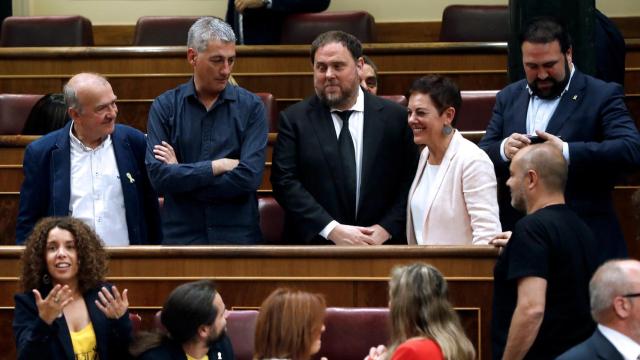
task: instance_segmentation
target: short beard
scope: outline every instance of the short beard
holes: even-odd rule
[[[225,335],[226,331],[226,329],[224,329],[219,333],[209,337],[206,342],[207,347],[211,348],[214,347],[218,340]]]
[[[343,92],[339,95],[335,95],[327,96],[324,91],[316,90],[316,94],[320,99],[323,104],[330,108],[340,108],[345,105],[347,105],[349,101],[352,97],[357,96],[357,92],[359,87],[359,83],[358,86],[354,87],[354,91],[349,94]]]
[[[559,81],[551,77],[548,77],[547,80],[552,82],[552,86],[546,94],[541,93],[537,85],[539,79],[535,79],[533,82],[529,83],[529,87],[533,94],[534,95],[541,99],[547,100],[551,100],[555,99],[561,95],[569,81],[570,77],[570,70],[567,59],[566,55],[564,55],[565,67],[565,76],[563,80]]]

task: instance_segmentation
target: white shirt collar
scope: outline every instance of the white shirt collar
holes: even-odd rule
[[[346,110],[351,110],[360,112],[364,112],[364,94],[362,89],[359,85],[358,88],[358,95],[355,103],[351,108]],[[331,108],[330,110],[331,112],[338,111],[336,112],[343,111],[335,108]]]
[[[562,97],[563,94],[568,91],[570,84],[576,68],[575,65],[572,64],[570,74],[570,78],[566,85],[564,89],[558,98]],[[526,87],[527,91],[528,91],[530,96],[534,95],[533,94],[533,92],[530,88],[529,84],[527,84]],[[548,100],[552,100],[554,99],[550,99]]]
[[[85,145],[73,132],[74,126],[74,124],[73,119],[70,127],[69,134],[72,147],[73,146],[75,146],[83,151],[87,151],[88,152],[100,149],[111,144],[111,136],[110,134],[103,140],[101,144],[94,149],[91,148]]]
[[[613,329],[598,323],[598,330],[602,333],[605,338],[611,342],[614,347],[618,350],[626,360],[637,360],[640,353],[640,345],[625,335]]]

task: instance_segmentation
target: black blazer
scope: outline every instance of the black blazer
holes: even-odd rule
[[[13,323],[13,329],[16,341],[18,359],[49,359],[53,360],[64,359],[74,360],[75,358],[69,330],[64,316],[57,319],[50,325],[40,319],[33,292],[26,292],[15,295],[15,311]],[[84,298],[96,337],[98,355],[101,360],[113,359],[117,360],[131,358],[128,354],[128,347],[132,337],[132,328],[128,312],[119,319],[115,320],[109,319],[96,307],[94,301],[98,299],[99,288],[89,290],[84,294]],[[52,288],[39,289],[44,298]],[[106,284],[108,288],[112,285]]]
[[[186,360],[187,358],[180,344],[165,338],[161,345],[146,351],[137,358],[141,360]],[[209,360],[216,360],[220,359],[225,360],[233,360],[235,357],[230,340],[226,334],[223,334],[209,350],[208,355]]]
[[[278,137],[274,149],[271,179],[275,197],[286,212],[283,238],[290,243],[323,244],[332,243],[317,234],[330,222],[335,220],[343,224],[366,226],[378,224],[385,228],[393,237],[386,243],[406,244],[405,228],[406,224],[406,203],[409,189],[415,173],[419,152],[413,141],[412,132],[408,126],[406,109],[395,103],[364,92],[364,115],[361,176],[358,216],[354,224],[350,224],[346,219],[347,202],[342,183],[343,176],[340,164],[336,134],[329,110],[315,95],[288,108],[280,114]]]
[[[615,360],[624,360],[623,356],[616,349],[602,334],[597,328],[592,336],[588,339],[572,348],[560,356],[555,360],[579,360],[592,359]]]

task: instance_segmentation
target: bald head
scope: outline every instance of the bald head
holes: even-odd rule
[[[79,99],[84,92],[101,87],[111,87],[108,81],[101,75],[94,73],[80,73],[73,76],[64,86],[63,90],[65,101],[68,107],[76,110],[80,113],[82,110],[82,105]]]
[[[592,316],[598,323],[602,323],[607,325],[616,320],[616,314],[613,308],[616,297],[636,293],[640,293],[640,262],[636,260],[612,260],[601,265],[593,275],[589,285],[590,300]]]
[[[538,175],[541,183],[543,184],[547,191],[557,193],[564,193],[566,183],[568,174],[568,169],[567,164],[560,150],[550,144],[544,143],[527,146],[520,150],[513,159],[514,166],[518,166],[524,172],[531,170],[535,171]]]

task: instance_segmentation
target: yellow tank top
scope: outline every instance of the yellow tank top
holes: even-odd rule
[[[91,322],[86,327],[77,332],[70,331],[71,338],[74,352],[76,360],[94,360],[98,359],[97,349],[97,345],[95,333]]]
[[[202,358],[198,359],[195,358],[190,356],[190,355],[185,353],[185,354],[187,358],[187,360],[209,360],[208,355],[206,355]]]

